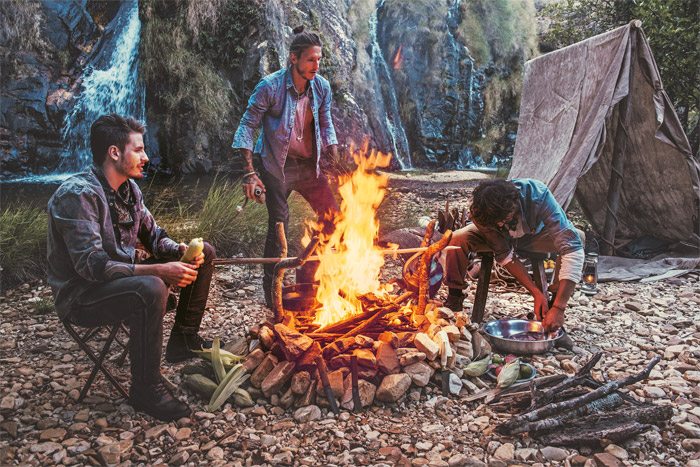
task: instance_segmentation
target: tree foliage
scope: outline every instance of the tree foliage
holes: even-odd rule
[[[697,157],[700,140],[698,121],[700,105],[700,11],[697,0],[562,0],[545,7],[540,13],[542,19],[552,21],[547,32],[540,38],[544,49],[554,49],[566,46],[623,25],[634,19],[642,20],[642,27],[650,45],[661,74],[665,89],[672,101],[691,143],[694,153]]]

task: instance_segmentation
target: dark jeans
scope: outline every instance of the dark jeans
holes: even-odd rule
[[[268,212],[268,228],[264,253],[264,257],[279,257],[281,247],[277,238],[275,226],[277,222],[284,222],[285,235],[288,231],[289,213],[288,198],[292,191],[297,191],[310,205],[323,225],[323,232],[327,234],[332,233],[334,229],[333,216],[340,210],[331,190],[327,178],[323,173],[316,178],[316,167],[314,159],[300,160],[287,158],[285,168],[285,182],[281,181],[265,170],[261,169],[261,179],[265,186],[266,192],[266,204]],[[275,264],[265,264],[264,269],[263,288],[268,292],[271,287]]]
[[[132,385],[148,385],[158,381],[160,377],[160,363],[162,351],[162,327],[168,296],[168,287],[160,278],[153,276],[134,276],[114,280],[96,285],[81,295],[68,317],[71,322],[80,326],[91,327],[114,324],[127,320],[130,328],[130,352]],[[187,333],[197,333],[204,311],[214,268],[215,249],[205,242],[205,261],[199,268],[196,281],[184,288],[181,292],[173,329],[178,329]]]

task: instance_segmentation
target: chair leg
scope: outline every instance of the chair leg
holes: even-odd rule
[[[536,259],[531,259],[532,268],[533,276],[535,284],[543,293],[545,297],[548,301],[549,294],[548,289],[548,284],[542,260]]]
[[[103,373],[123,397],[128,399],[129,395],[121,384],[109,371],[103,364],[104,360],[115,337],[120,328],[120,325],[114,325],[111,329],[108,337],[100,352],[99,358],[94,353],[73,327],[70,323],[64,322],[64,325],[67,331],[80,347],[95,364],[78,398],[79,402],[83,400],[92,384],[98,371],[102,371]],[[96,331],[88,334],[93,337]]]
[[[490,253],[480,253],[482,263],[479,273],[479,277],[472,312],[472,322],[479,323],[483,320],[485,308],[490,282],[490,278],[494,259],[493,254],[489,252]]]

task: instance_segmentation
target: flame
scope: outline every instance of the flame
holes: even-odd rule
[[[362,305],[357,296],[371,292],[379,296],[387,294],[390,287],[379,282],[380,269],[384,263],[384,257],[374,245],[375,241],[378,237],[379,223],[375,217],[377,208],[385,196],[388,179],[386,175],[375,173],[375,167],[388,167],[391,156],[374,150],[368,151],[368,140],[360,152],[351,149],[357,168],[351,175],[342,176],[340,180],[339,192],[342,199],[340,206],[340,213],[335,220],[335,231],[328,235],[321,234],[321,242],[318,251],[320,265],[314,278],[320,282],[316,299],[322,305],[317,311],[314,323],[322,327],[363,312]],[[302,242],[305,246],[310,239],[309,231],[321,231],[320,225],[310,222],[307,226],[307,233]]]
[[[393,59],[393,69],[398,70],[402,68],[404,59],[402,51],[402,45],[400,45]]]

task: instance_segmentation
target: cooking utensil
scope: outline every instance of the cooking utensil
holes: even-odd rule
[[[482,326],[482,330],[486,338],[493,347],[502,352],[520,355],[531,355],[545,352],[551,349],[556,341],[563,335],[563,330],[559,329],[553,338],[548,338],[541,323],[533,320],[515,319],[503,319],[487,322]],[[527,332],[536,333],[541,333],[545,338],[541,340],[530,341],[526,341],[511,339],[514,335]]]
[[[301,283],[285,286],[282,289],[282,304],[285,310],[299,312],[307,312],[309,315],[319,304],[316,299],[317,285],[309,283]]]
[[[323,357],[320,356],[315,359],[321,381],[326,393],[326,395],[332,411],[337,415],[339,414],[339,410],[336,399],[329,381],[327,371]]]

